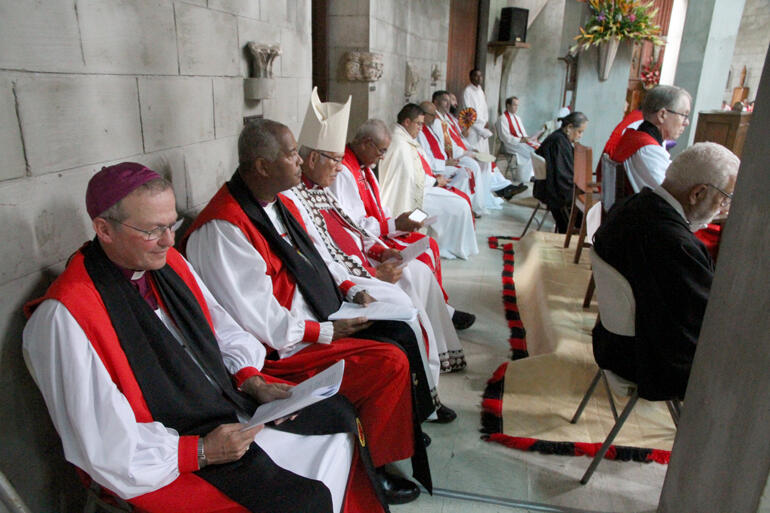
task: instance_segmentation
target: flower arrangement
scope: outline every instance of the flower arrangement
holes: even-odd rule
[[[593,45],[597,45],[612,38],[620,40],[627,39],[638,41],[648,40],[657,46],[662,44],[661,38],[657,37],[662,29],[652,21],[658,12],[657,8],[652,9],[653,1],[644,3],[638,0],[588,0],[588,4],[592,14],[585,26],[580,28],[580,34],[575,37],[576,43],[570,50],[573,54],[581,47],[586,50]]]
[[[459,112],[458,119],[460,125],[463,130],[465,130],[474,124],[477,118],[477,114],[474,108],[468,107]]]
[[[660,80],[660,64],[656,62],[656,63],[651,62],[648,64],[643,66],[640,74],[640,78],[645,89],[650,89],[658,84]]]

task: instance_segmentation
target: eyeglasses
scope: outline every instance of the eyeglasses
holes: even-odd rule
[[[387,148],[383,149],[378,147],[376,143],[372,140],[367,141],[375,148],[377,152],[380,157],[384,155],[387,151]]]
[[[344,157],[335,157],[320,151],[316,150],[317,153],[335,163],[335,165],[341,163]]]
[[[666,108],[665,110],[670,113],[680,116],[684,119],[682,120],[689,120],[689,114],[686,114],[682,113]]]
[[[719,205],[724,208],[728,207],[730,205],[733,198],[733,194],[725,192],[720,188],[712,184],[708,183],[704,184],[718,191],[722,195],[724,196]]]
[[[159,226],[151,230],[144,230],[125,223],[113,218],[108,218],[109,220],[130,228],[144,234],[145,241],[154,241],[160,239],[166,232],[168,230],[173,233],[179,229],[183,223],[184,219],[179,219],[170,225]]]

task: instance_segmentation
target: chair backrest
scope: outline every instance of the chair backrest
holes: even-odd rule
[[[579,143],[574,143],[574,161],[573,180],[574,184],[580,191],[588,191],[588,183],[593,182],[592,153],[592,149]]]
[[[531,160],[533,167],[534,172],[534,176],[536,180],[545,180],[547,176],[547,171],[546,162],[544,158],[536,153],[531,153]]]
[[[592,243],[594,234],[598,229],[601,223],[602,217],[602,206],[601,202],[597,202],[591,207],[586,215],[586,236],[585,241]]]
[[[611,159],[608,154],[603,152],[601,162],[602,175],[601,188],[601,201],[603,205],[604,212],[608,212],[614,204],[616,202],[624,198],[628,195],[627,188],[627,180],[624,165]]]
[[[603,326],[609,331],[618,335],[631,336],[635,335],[635,301],[631,287],[627,280],[615,269],[600,257],[593,249],[591,255],[592,268],[595,281],[599,312]]]

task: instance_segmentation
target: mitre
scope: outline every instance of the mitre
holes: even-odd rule
[[[309,106],[303,123],[298,142],[299,146],[305,146],[312,149],[334,153],[344,153],[346,141],[351,101],[350,95],[345,104],[329,102],[321,102],[318,96],[317,90],[315,86],[312,92]]]

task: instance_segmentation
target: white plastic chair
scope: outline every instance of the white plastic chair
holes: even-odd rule
[[[603,326],[612,333],[623,336],[635,336],[635,301],[631,287],[627,280],[617,271],[592,250],[591,257],[600,317]],[[611,445],[639,398],[636,384],[621,377],[608,370],[600,368],[595,375],[575,414],[571,420],[571,424],[577,422],[601,378],[606,387],[613,415],[616,421],[612,429],[581,479],[581,484],[586,484]],[[676,426],[678,422],[680,407],[679,401],[665,401]],[[611,393],[630,397],[619,416]]]

